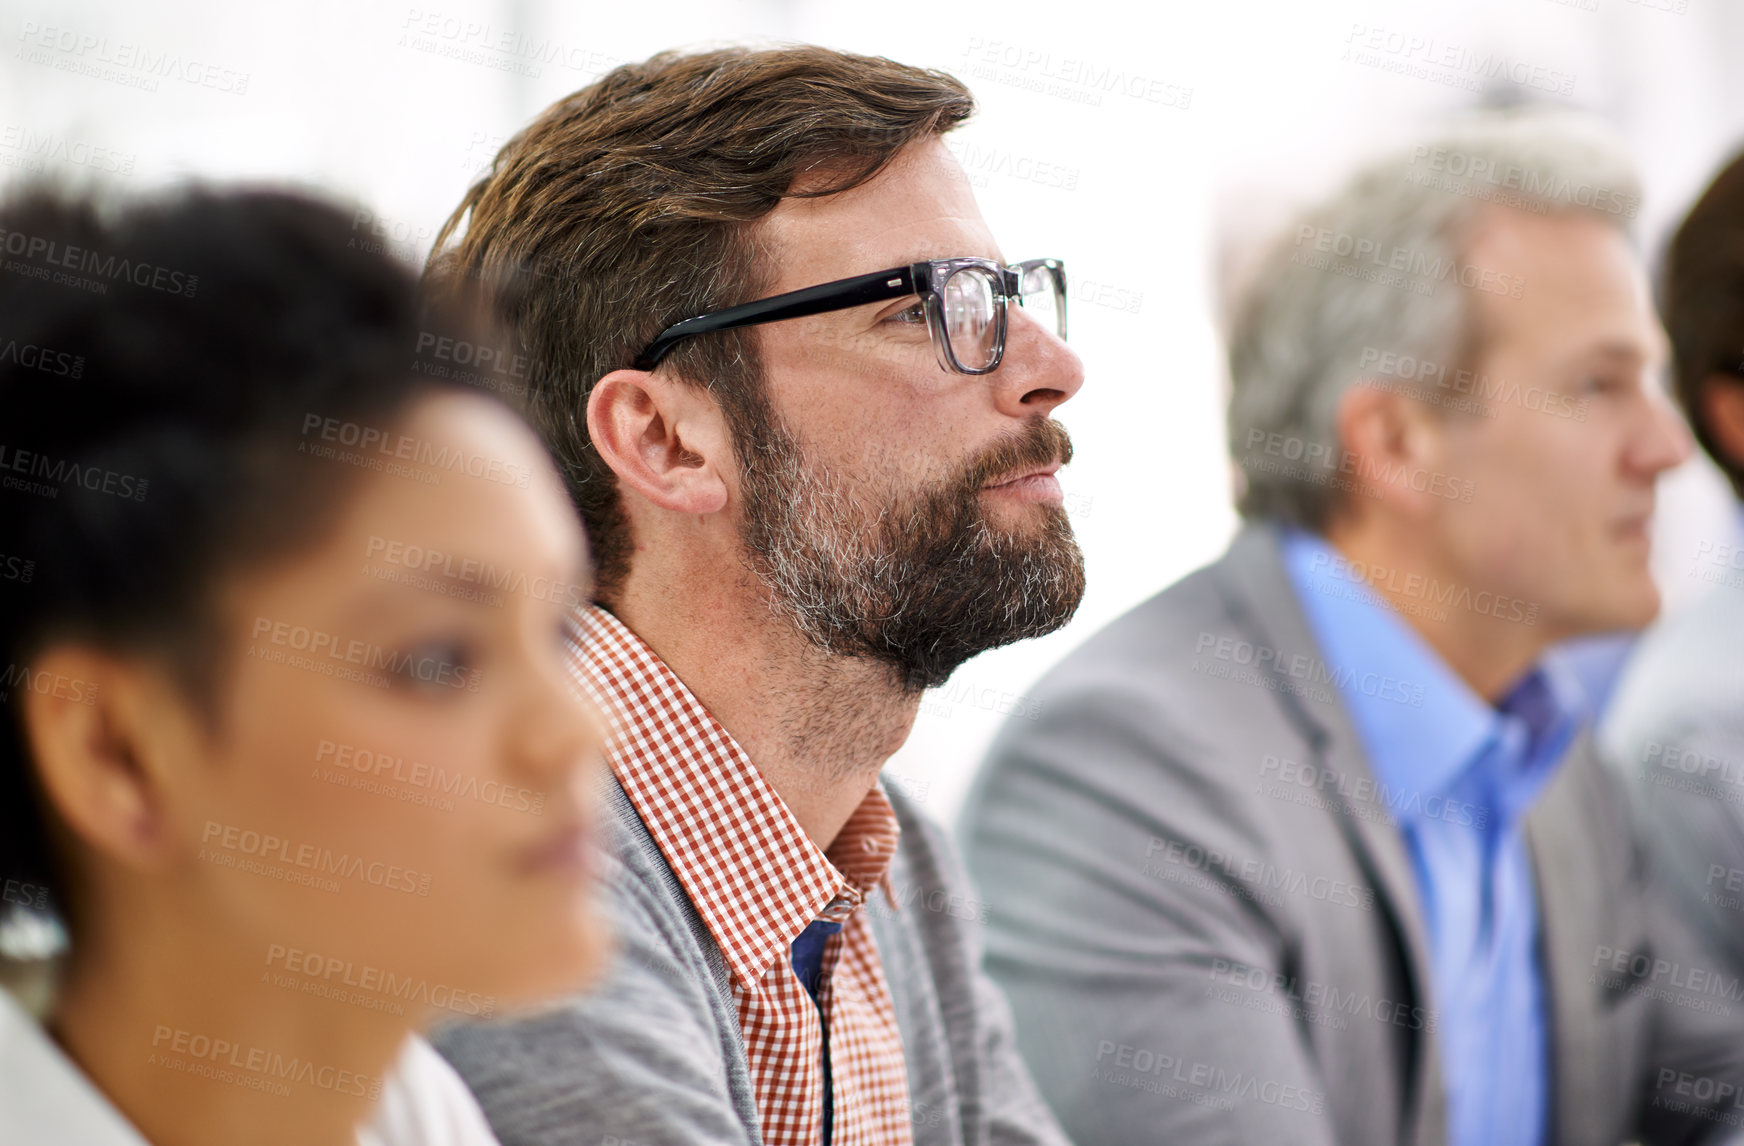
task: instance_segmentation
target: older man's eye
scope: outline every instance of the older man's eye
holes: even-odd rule
[[[921,302],[917,301],[911,305],[891,315],[883,321],[900,324],[917,324],[924,325],[926,321],[924,306]]]

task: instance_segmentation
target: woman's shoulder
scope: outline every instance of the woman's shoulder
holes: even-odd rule
[[[380,1102],[370,1126],[360,1135],[360,1146],[499,1146],[474,1098],[457,1073],[422,1037],[410,1036],[393,1071],[384,1081]]]
[[[77,1143],[81,1146],[149,1146],[143,1137],[63,1051],[10,991],[0,986],[0,1143]]]

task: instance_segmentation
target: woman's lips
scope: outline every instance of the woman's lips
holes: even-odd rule
[[[585,823],[575,822],[557,830],[534,844],[521,850],[519,868],[529,875],[547,875],[583,879],[591,877],[594,867],[593,849],[594,843],[593,834]]]

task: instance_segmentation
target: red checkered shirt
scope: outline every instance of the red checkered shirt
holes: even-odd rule
[[[767,1146],[817,1146],[823,1110],[822,1036],[827,1027],[833,1088],[832,1146],[910,1146],[912,1133],[904,1053],[883,968],[861,903],[880,886],[888,897],[887,871],[898,846],[899,827],[888,799],[877,786],[869,792],[826,852],[819,849],[739,745],[651,648],[609,612],[593,606],[577,611],[570,668],[585,692],[614,720],[609,760],[620,783],[716,942],[728,966],[763,1136]],[[815,1006],[791,965],[790,944],[816,918],[843,922],[824,950],[822,983]]]

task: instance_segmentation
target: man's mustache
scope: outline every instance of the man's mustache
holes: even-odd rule
[[[1039,418],[1030,422],[1024,430],[1000,439],[979,454],[970,464],[965,473],[965,485],[971,489],[977,489],[1009,479],[1025,471],[1057,462],[1062,465],[1069,464],[1073,456],[1073,447],[1067,431],[1059,423],[1047,418]]]

